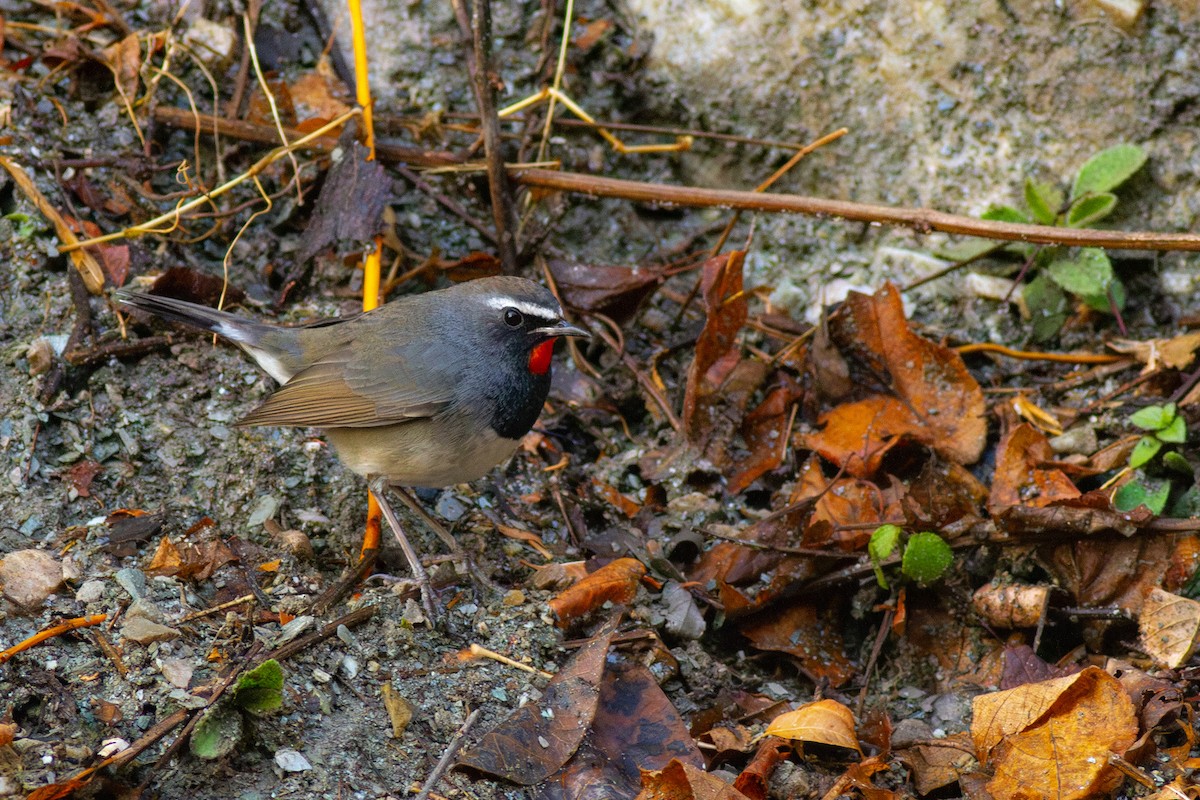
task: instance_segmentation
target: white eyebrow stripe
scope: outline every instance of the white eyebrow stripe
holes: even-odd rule
[[[561,311],[556,307],[551,307],[503,296],[492,296],[484,299],[485,305],[496,310],[502,310],[508,308],[514,308],[523,313],[531,316],[549,319],[560,319]]]

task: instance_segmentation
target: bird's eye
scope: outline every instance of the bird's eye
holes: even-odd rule
[[[522,326],[524,322],[524,318],[520,311],[515,308],[509,307],[504,310],[504,321],[509,326],[515,328]]]

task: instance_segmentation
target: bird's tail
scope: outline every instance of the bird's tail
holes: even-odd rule
[[[215,333],[236,343],[253,345],[269,326],[205,306],[169,297],[118,289],[114,296],[122,304],[168,320],[181,323],[190,327]]]

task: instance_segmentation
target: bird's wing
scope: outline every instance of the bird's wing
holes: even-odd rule
[[[369,427],[387,425],[434,415],[454,401],[454,363],[447,364],[447,355],[428,352],[430,344],[410,342],[388,346],[369,355],[355,355],[347,343],[296,375],[247,416],[238,422],[239,426],[277,425],[307,427]]]

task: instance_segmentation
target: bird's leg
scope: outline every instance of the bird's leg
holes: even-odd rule
[[[416,497],[404,487],[392,486],[393,490],[410,510],[421,518],[431,530],[435,532],[449,548],[454,563],[463,569],[477,587],[482,587],[486,589],[494,589],[495,585],[491,582],[483,571],[477,568],[473,558],[465,552],[446,528],[433,518]]]
[[[419,584],[423,607],[432,625],[437,618],[434,608],[430,579],[422,564],[418,555],[408,540],[394,512],[386,498],[387,479],[383,476],[374,476],[369,479],[369,490],[378,503],[383,516],[391,528],[408,563],[414,579]]]
[[[399,486],[392,486],[393,490],[405,505],[414,513],[421,518],[430,529],[446,544],[452,555],[456,557],[462,557],[462,550],[455,539],[444,526],[430,515],[423,506],[406,488]]]

